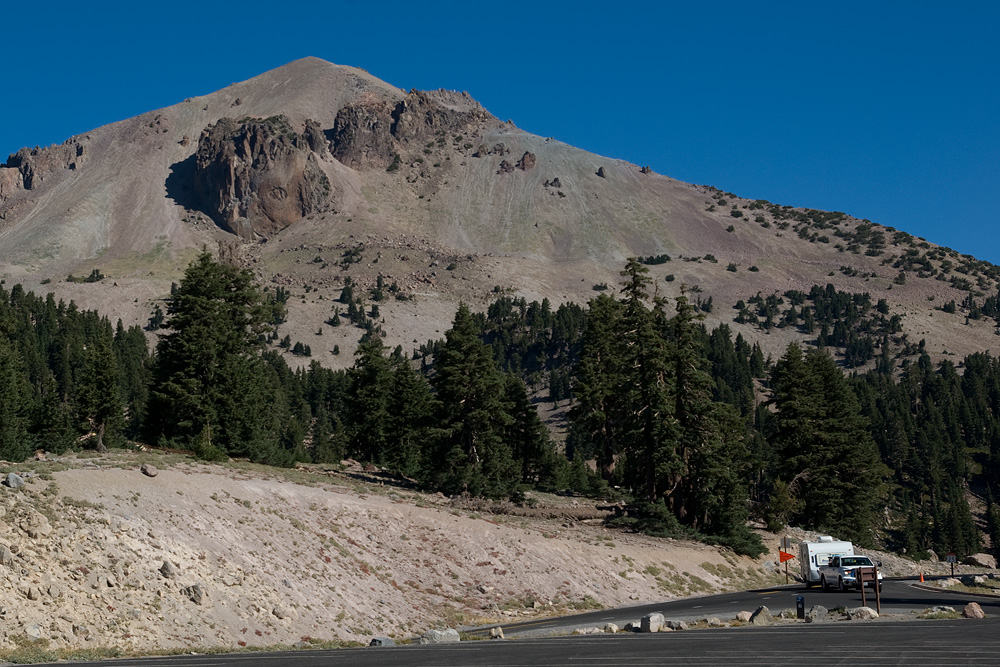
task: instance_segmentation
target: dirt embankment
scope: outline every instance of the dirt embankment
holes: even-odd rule
[[[115,452],[105,457],[70,456],[0,468],[25,478],[20,490],[0,486],[0,650],[40,642],[50,648],[107,647],[136,653],[155,649],[264,646],[314,640],[370,640],[373,634],[404,638],[431,628],[507,621],[519,617],[623,605],[764,585],[779,581],[772,559],[752,560],[700,544],[649,538],[606,529],[598,519],[608,512],[583,500],[539,495],[531,511],[510,507],[502,513],[389,484],[364,482],[349,473],[272,470],[246,464],[203,465],[177,454]],[[139,467],[144,463],[155,465],[156,477],[144,476]]]

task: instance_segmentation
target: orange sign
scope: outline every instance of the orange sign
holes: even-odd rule
[[[793,554],[783,551],[779,550],[779,563],[783,563],[796,557]]]

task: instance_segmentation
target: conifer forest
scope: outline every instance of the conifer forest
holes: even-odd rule
[[[5,285],[0,293],[0,458],[19,462],[40,448],[57,454],[71,449],[149,445],[185,450],[206,461],[237,457],[277,467],[303,462],[335,465],[347,457],[381,467],[429,491],[520,501],[529,489],[569,492],[620,503],[619,526],[653,534],[701,539],[756,556],[764,548],[750,526],[755,520],[776,531],[789,524],[830,533],[863,545],[883,545],[915,558],[955,551],[961,556],[983,549],[982,535],[1000,545],[1000,414],[1000,361],[982,353],[934,364],[922,344],[899,339],[899,318],[864,294],[839,293],[830,286],[759,297],[733,306],[703,301],[695,291],[673,299],[660,298],[641,260],[628,261],[617,290],[600,291],[588,304],[538,302],[500,294],[483,314],[461,305],[444,337],[409,351],[384,346],[377,308],[389,285],[364,294],[348,281],[325,326],[356,326],[365,330],[350,369],[332,370],[315,361],[297,371],[286,363],[284,354],[311,355],[309,346],[279,335],[287,292],[262,290],[249,273],[201,254],[144,329],[114,324],[101,314]],[[732,320],[762,328],[793,327],[805,335],[775,360],[724,324],[708,331],[699,316],[711,308],[732,308]],[[540,399],[567,408],[558,445],[535,407]]]

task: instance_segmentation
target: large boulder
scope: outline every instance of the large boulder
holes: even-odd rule
[[[31,539],[37,539],[46,537],[52,533],[53,529],[47,517],[35,511],[30,511],[19,521],[19,526]]]
[[[197,605],[202,605],[205,597],[205,590],[201,584],[196,583],[181,589],[181,594],[188,598],[189,600]]]
[[[449,628],[444,630],[439,630],[433,629],[426,632],[418,639],[418,644],[432,644],[439,643],[460,642],[460,636],[456,629]]]
[[[828,609],[821,605],[815,605],[809,609],[805,616],[805,623],[821,623],[828,620]]]
[[[849,609],[846,611],[847,615],[850,620],[872,620],[878,618],[879,614],[876,610],[866,606]]]
[[[640,623],[640,632],[647,633],[654,633],[659,632],[665,621],[663,614],[656,612],[655,612],[642,616]]]
[[[995,569],[997,566],[996,558],[992,555],[984,553],[977,553],[967,556],[963,561],[963,563],[979,567]]]
[[[21,488],[24,484],[23,478],[19,475],[12,472],[7,474],[2,484],[12,489],[17,489]]]
[[[309,146],[317,142],[313,134],[299,135],[283,115],[264,119],[246,118],[239,121],[225,117],[202,131],[196,155],[196,178],[203,208],[222,227],[244,238],[268,237],[308,215],[321,209],[332,191],[329,180],[319,165],[318,156]]]
[[[979,604],[975,602],[969,602],[964,608],[962,614],[963,617],[968,618],[981,619],[987,617]]]
[[[159,571],[164,578],[169,579],[176,579],[179,573],[179,568],[169,561],[165,560],[159,569]]]
[[[536,154],[526,151],[520,160],[516,163],[516,167],[524,171],[529,171],[534,168],[537,162]]]
[[[749,620],[750,624],[761,626],[773,624],[774,618],[767,606],[759,606],[751,616]]]

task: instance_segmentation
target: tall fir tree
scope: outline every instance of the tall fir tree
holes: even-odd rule
[[[572,389],[577,401],[568,414],[587,445],[587,453],[595,458],[601,478],[610,480],[615,471],[616,459],[621,450],[624,425],[624,398],[620,391],[626,373],[620,338],[622,312],[620,303],[603,293],[595,299],[591,300],[582,341],[580,359],[575,370]]]
[[[124,403],[121,396],[120,383],[121,377],[113,350],[113,337],[110,325],[105,318],[86,350],[83,365],[79,374],[77,383],[80,388],[80,417],[93,429],[95,446],[100,453],[106,451],[105,439],[113,444],[117,444],[124,424],[123,415]]]
[[[502,437],[511,420],[503,398],[503,377],[496,365],[489,350],[479,339],[479,331],[467,306],[461,303],[455,316],[452,328],[447,331],[445,341],[437,350],[433,383],[439,408],[437,433],[431,454],[425,459],[423,477],[432,486],[447,493],[463,493],[494,498],[511,497],[519,494],[519,471],[509,446]]]
[[[393,360],[390,382],[389,419],[389,446],[384,458],[384,463],[396,472],[408,476],[419,475],[421,461],[428,441],[435,408],[434,401],[428,384],[424,376],[415,371],[408,360],[398,357]]]
[[[150,395],[150,417],[146,432],[154,438],[160,436],[190,446],[199,443],[200,451],[207,453],[217,451],[233,456],[247,456],[256,461],[288,464],[292,457],[280,455],[283,426],[278,420],[288,412],[273,382],[273,373],[260,357],[261,340],[273,315],[273,306],[267,304],[249,272],[213,260],[209,252],[203,252],[188,268],[182,281],[169,299],[166,331],[159,340],[153,385]]]
[[[666,322],[662,303],[658,301],[652,312],[647,306],[649,281],[648,268],[631,258],[623,271],[621,332],[619,338],[623,350],[625,382],[618,389],[626,402],[624,435],[627,469],[627,481],[639,496],[653,503],[668,496],[673,497],[682,481],[685,462],[677,446],[676,418],[671,411],[671,381],[667,345],[662,332]]]
[[[33,444],[28,434],[28,411],[30,404],[30,390],[20,357],[4,336],[0,335],[0,387],[4,387],[0,394],[0,457],[9,461],[22,461],[30,452]]]
[[[351,442],[350,454],[363,461],[379,464],[384,463],[388,447],[388,431],[390,419],[389,405],[392,376],[389,361],[385,355],[386,350],[381,337],[377,335],[364,334],[355,354],[355,363],[347,373],[350,380],[346,415]]]
[[[781,457],[779,478],[788,483],[795,497],[801,504],[795,520],[806,528],[827,530],[868,546],[875,543],[878,513],[885,508],[884,466],[880,460],[866,420],[844,374],[825,351],[816,350],[803,357],[799,348],[793,344],[775,367],[773,378],[776,431],[773,437]]]

